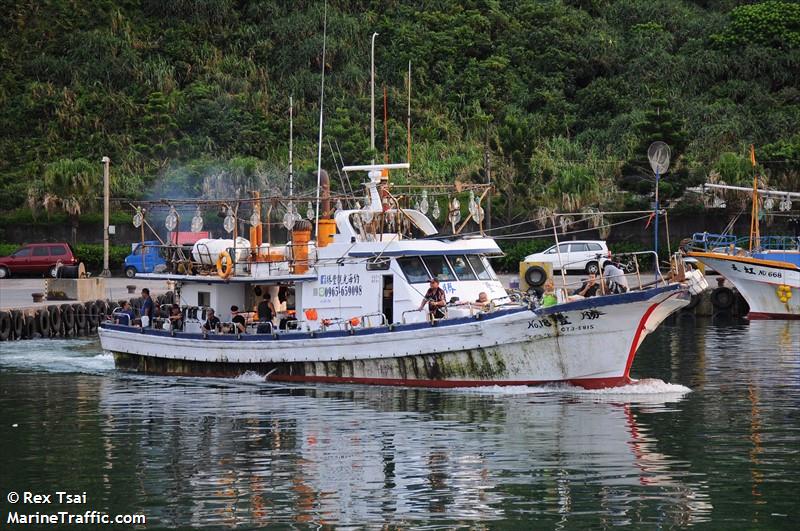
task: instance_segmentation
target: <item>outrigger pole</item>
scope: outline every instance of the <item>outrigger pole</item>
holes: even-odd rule
[[[325,73],[326,40],[327,30],[327,0],[324,5],[323,40],[323,49],[321,65],[321,84],[320,107],[318,147],[318,161],[317,176],[316,199],[315,232],[315,238],[319,237],[318,229],[319,225],[319,218],[321,175],[322,136],[323,130],[324,87]]]

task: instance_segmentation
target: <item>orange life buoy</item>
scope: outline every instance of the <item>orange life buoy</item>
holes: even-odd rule
[[[230,255],[227,251],[223,251],[219,253],[216,263],[216,267],[218,275],[222,278],[227,278],[231,276],[234,268],[232,259]]]

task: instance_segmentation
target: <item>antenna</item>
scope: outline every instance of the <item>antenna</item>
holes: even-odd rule
[[[655,183],[655,206],[654,245],[655,257],[656,283],[658,280],[659,269],[658,264],[658,235],[659,213],[659,183],[660,175],[667,172],[670,164],[671,151],[668,145],[661,141],[656,141],[651,144],[648,149],[648,158],[652,169],[655,174],[656,179]]]
[[[388,99],[387,88],[384,84],[384,133],[384,162],[387,163],[389,162],[389,155],[388,132]]]
[[[410,163],[411,161],[411,61],[409,61],[408,66],[408,94],[407,117],[407,162]]]
[[[289,116],[290,120],[289,135],[289,196],[292,197],[293,195],[293,96],[290,96],[289,101]]]
[[[322,146],[323,122],[324,96],[325,66],[327,27],[327,0],[326,0],[324,6],[323,37],[323,49],[321,65],[321,83],[320,108],[318,146],[318,161],[317,176],[316,199],[315,230],[315,237],[318,238],[319,215],[320,199],[321,166]]]

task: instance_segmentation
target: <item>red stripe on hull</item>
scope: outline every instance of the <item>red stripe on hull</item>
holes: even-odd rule
[[[631,345],[624,373],[624,377],[630,381],[629,374],[638,346],[641,334],[649,317],[658,305],[658,303],[649,307],[642,318],[639,323]]]
[[[756,312],[749,312],[746,317],[753,320],[800,320],[800,314],[780,314],[776,313]]]
[[[588,389],[595,389],[624,386],[632,381],[626,376],[603,378],[581,378],[559,381],[513,380],[504,381],[482,380],[434,380],[412,379],[398,379],[326,376],[282,375],[269,376],[268,381],[317,383],[352,384],[412,387],[445,388],[496,386],[505,386],[540,385],[554,383],[568,383]]]

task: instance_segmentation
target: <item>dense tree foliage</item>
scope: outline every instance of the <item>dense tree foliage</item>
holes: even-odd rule
[[[748,144],[753,143],[772,182],[797,189],[800,154],[800,4],[786,0],[765,2],[661,0],[446,0],[405,2],[359,0],[329,3],[328,18],[325,166],[334,168],[333,150],[348,163],[362,162],[384,152],[382,101],[378,101],[377,155],[369,150],[369,37],[376,30],[377,93],[388,86],[390,160],[406,159],[405,106],[408,62],[412,62],[413,181],[484,180],[487,162],[498,188],[495,214],[508,221],[529,217],[532,204],[562,208],[619,202],[618,189],[645,195],[653,189],[645,154],[648,143],[661,138],[672,145],[675,160],[662,190],[666,197],[677,197],[686,185],[703,180],[712,169],[724,178],[740,182]],[[288,150],[288,97],[295,98],[295,164],[301,179],[314,171],[322,41],[322,2],[261,0],[7,0],[0,12],[0,181],[4,210],[19,207],[30,197],[73,197],[63,190],[66,169],[78,167],[83,188],[87,163],[100,175],[103,154],[113,159],[113,193],[118,196],[206,193],[222,175],[275,188],[285,187]]]

